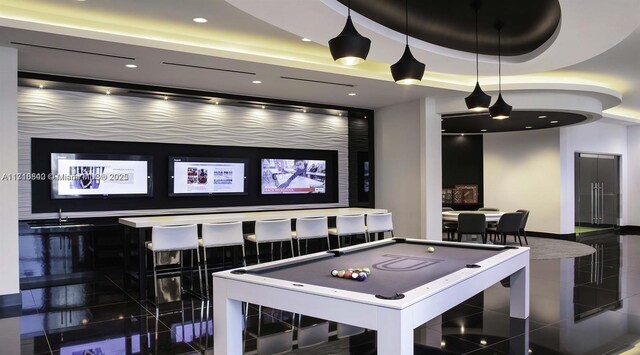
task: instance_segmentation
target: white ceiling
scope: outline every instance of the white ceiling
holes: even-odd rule
[[[334,0],[227,0],[108,0],[3,0],[0,4],[0,46],[18,47],[19,70],[110,80],[195,89],[354,107],[377,108],[428,96],[465,95],[472,87],[476,78],[468,74],[474,65],[464,53],[449,53],[415,42],[417,56],[428,65],[422,85],[410,87],[396,85],[391,79],[388,68],[393,61],[396,34],[385,31],[354,16],[357,28],[373,38],[372,54],[365,64],[353,68],[336,65],[331,59],[325,40],[336,35],[344,24],[343,7]],[[519,58],[505,68],[511,75],[503,79],[505,89],[531,84],[537,87],[577,84],[614,90],[622,94],[622,104],[605,112],[608,117],[640,122],[640,19],[637,15],[640,5],[638,0],[561,0],[563,22],[558,36],[541,52],[530,58]],[[10,42],[24,43],[134,58],[132,60],[19,45]],[[174,62],[204,67],[248,72],[256,75],[195,68],[167,66],[161,62]],[[494,58],[484,58],[480,73],[496,72]],[[493,90],[497,81],[495,76],[482,76],[481,81],[486,89]],[[300,41],[304,23],[315,43]],[[344,85],[286,80],[282,76],[337,83]],[[230,2],[272,23],[267,23],[233,6]],[[195,16],[209,19],[206,24],[196,24],[192,20]],[[134,61],[139,68],[129,70],[123,65]],[[283,23],[278,14],[289,16],[291,23]],[[252,84],[251,80],[261,80],[263,84]],[[387,36],[386,43],[377,37]]]

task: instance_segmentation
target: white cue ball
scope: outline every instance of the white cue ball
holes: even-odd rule
[[[436,250],[432,247],[428,247],[427,250],[427,252],[432,253]]]

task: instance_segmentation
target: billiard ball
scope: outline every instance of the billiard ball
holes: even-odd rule
[[[367,274],[363,272],[364,273],[360,273],[357,279],[358,281],[362,281],[366,280],[367,276]]]
[[[348,270],[347,270],[343,276],[345,277],[343,278],[347,278],[347,279],[351,277],[352,273],[352,271]]]
[[[341,277],[340,278],[344,277],[345,273],[345,270],[340,270],[338,273],[337,277]]]
[[[338,276],[339,271],[335,269],[331,271],[331,275],[335,277]]]
[[[358,278],[360,274],[359,272],[354,272],[351,274],[351,278],[354,280],[358,280]]]
[[[436,250],[432,247],[428,247],[427,250],[427,252],[432,253]]]
[[[367,277],[370,273],[370,268],[366,267],[365,267],[361,269],[363,270],[362,271],[366,273],[367,275]]]

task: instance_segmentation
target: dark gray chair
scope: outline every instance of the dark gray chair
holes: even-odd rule
[[[484,214],[468,213],[460,213],[458,217],[458,226],[457,230],[458,234],[458,240],[460,243],[462,239],[462,235],[481,235],[483,243],[486,243],[486,217]]]
[[[511,213],[506,213],[501,216],[498,222],[497,227],[493,228],[488,228],[487,230],[490,234],[494,234],[498,237],[500,237],[503,245],[507,244],[506,243],[506,239],[507,235],[513,235],[515,239],[517,237],[521,246],[522,246],[522,242],[520,236],[520,231],[522,223],[523,214],[519,212],[509,212]]]
[[[442,227],[442,231],[443,233],[447,233],[447,240],[451,240],[453,235],[457,230],[457,222],[444,222],[443,220]],[[442,211],[445,212],[450,211],[454,211],[454,209],[450,207],[442,207]]]
[[[521,226],[520,231],[520,235],[522,235],[523,236],[525,240],[525,244],[528,245],[528,242],[525,229],[528,219],[530,211],[521,209],[519,210],[515,211],[523,214]]]
[[[483,208],[479,208],[478,211],[500,211],[500,209],[499,208],[487,207],[481,207]]]

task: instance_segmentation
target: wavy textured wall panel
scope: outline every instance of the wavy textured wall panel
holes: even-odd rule
[[[18,93],[18,125],[19,173],[31,172],[31,155],[30,142],[32,137],[47,138],[194,144],[332,150],[338,150],[339,204],[281,206],[276,208],[348,206],[348,130],[346,118],[333,116],[241,107],[135,97],[40,89],[21,87]],[[23,180],[19,186],[20,219],[51,218],[52,214],[31,214],[31,184]],[[154,214],[248,210],[247,206],[235,208],[215,208],[191,210],[152,210]],[[123,215],[123,211],[73,213],[77,217]],[[151,213],[142,211],[126,211],[127,215]],[[256,206],[255,209],[266,209],[270,206]]]

